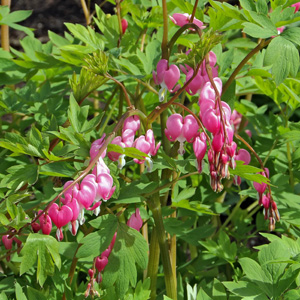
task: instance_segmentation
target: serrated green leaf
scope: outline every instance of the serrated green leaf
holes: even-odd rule
[[[83,245],[79,249],[76,255],[77,258],[84,258],[91,257],[91,261],[92,259],[97,256],[105,250],[109,245],[117,228],[117,218],[112,215],[104,215],[92,221],[91,220],[91,225],[96,228],[101,228],[98,231],[91,233],[84,237],[79,241]]]
[[[181,201],[182,200],[187,200],[192,197],[195,193],[196,192],[196,188],[190,187],[188,187],[183,190],[173,199],[172,200],[173,203],[177,203]]]
[[[278,36],[272,40],[267,49],[265,57],[265,63],[268,65],[272,65],[272,73],[275,79],[276,85],[278,85],[283,82],[285,78],[289,75],[295,77],[298,71],[299,67],[299,55],[298,51],[293,43],[280,36]]]
[[[244,30],[243,28],[244,33],[245,33],[255,38],[260,38],[264,39],[278,34],[277,30],[274,30],[269,28],[265,28],[250,22],[245,22],[244,24],[243,22]]]
[[[62,177],[71,177],[76,173],[76,169],[69,163],[64,161],[57,161],[59,162],[55,162],[47,164],[42,165],[40,169],[40,174],[51,176]]]
[[[255,261],[247,257],[243,257],[245,258],[238,259],[247,278],[248,278],[256,284],[267,296],[271,297],[272,294],[271,283],[272,285],[270,275],[266,274],[262,269],[260,265]]]
[[[291,27],[293,28],[288,28],[288,29],[283,31],[280,36],[298,45],[300,45],[300,28],[298,27]]]
[[[135,286],[137,279],[136,263],[143,271],[147,266],[148,260],[147,250],[148,252],[148,244],[140,233],[136,230],[131,228],[124,224],[120,223],[118,225],[116,241],[108,262],[103,274],[103,286],[108,287],[114,285],[119,298],[123,297],[130,286]]]
[[[37,259],[37,280],[42,287],[48,275],[53,275],[54,271],[54,263],[60,270],[61,264],[59,252],[59,246],[58,241],[51,236],[38,234],[37,233],[33,234],[29,234],[25,244],[21,251],[22,258],[20,268],[20,276],[26,272],[34,265]]]
[[[27,300],[27,298],[25,294],[23,292],[22,288],[18,282],[15,283],[15,287],[16,299],[19,300]]]
[[[265,300],[269,299],[268,298],[258,286],[250,282],[246,281],[231,282],[227,281],[229,282],[222,282],[227,289],[234,294],[241,297],[255,297],[255,299]],[[256,298],[259,297],[261,298]]]
[[[27,183],[30,185],[32,185],[37,181],[38,177],[38,173],[39,169],[37,165],[33,164],[29,165],[22,165],[10,167],[7,171],[10,173],[7,176],[2,179],[0,186],[5,186],[12,189],[18,190],[23,185]]]
[[[205,214],[214,215],[215,215],[210,209],[208,206],[204,205],[198,201],[180,200],[182,201],[172,203],[172,205],[173,207],[182,208],[193,211]]]
[[[46,300],[48,299],[42,292],[32,288],[33,287],[28,286],[27,289],[27,294],[30,300]]]

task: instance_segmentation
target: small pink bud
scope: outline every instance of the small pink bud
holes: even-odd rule
[[[136,231],[140,231],[141,228],[143,224],[143,221],[140,215],[140,212],[138,208],[137,208],[135,212],[136,213],[133,213],[127,222],[127,225],[132,228],[138,230]]]
[[[36,222],[35,222],[31,224],[32,229],[34,233],[37,233],[41,228],[40,224],[39,224]]]
[[[49,215],[45,213],[43,213],[39,218],[39,220],[41,228],[43,234],[48,235],[51,233],[52,227],[52,223],[51,219]],[[39,210],[38,214],[40,214],[42,211],[43,210]]]
[[[8,250],[12,248],[13,239],[9,238],[9,235],[3,235],[2,237],[2,241],[6,249]]]
[[[221,152],[222,149],[224,144],[224,137],[222,133],[220,132],[214,136],[212,143],[212,147],[215,152]]]
[[[268,196],[264,195],[262,197],[262,204],[266,210],[268,209],[270,204],[270,200]]]
[[[101,255],[101,258],[99,257],[96,258],[96,261],[95,266],[99,272],[103,271],[108,262],[108,258],[105,256],[102,257]]]
[[[87,288],[84,295],[86,299],[88,296],[89,296],[91,287],[91,283],[88,283]]]
[[[101,148],[105,141],[105,134],[103,134],[103,136],[99,139],[94,141],[91,146],[90,151],[90,155],[92,161],[95,157],[96,157],[99,152],[100,147]],[[101,157],[102,158],[104,158],[106,155],[106,149],[102,152]]]
[[[94,274],[94,273],[93,269],[89,269],[88,272],[90,278],[93,278]]]
[[[125,33],[128,26],[128,21],[126,19],[122,19],[121,21],[122,31],[123,35]]]

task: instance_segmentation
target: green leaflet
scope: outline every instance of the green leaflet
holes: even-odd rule
[[[51,236],[44,235],[35,233],[37,234],[29,234],[25,244],[21,251],[22,259],[20,267],[20,275],[25,273],[34,265],[37,259],[37,280],[42,287],[48,275],[53,275],[54,271],[54,264],[60,269],[61,265],[61,261],[59,253],[59,245],[57,240]]]
[[[77,258],[87,258],[89,257],[91,261],[97,256],[103,252],[109,245],[117,228],[117,218],[113,215],[105,215],[99,217],[96,219],[91,221],[90,223],[94,228],[98,228],[99,230],[91,233],[84,237],[79,241],[83,245],[79,249],[76,255]]]
[[[148,259],[147,250],[148,252],[148,244],[140,233],[124,224],[119,223],[117,231],[117,238],[112,252],[110,255],[108,265],[107,265],[103,274],[103,285],[108,288],[114,284],[118,297],[122,298],[130,286],[135,286],[137,279],[137,270],[136,265],[143,270],[147,267]]]

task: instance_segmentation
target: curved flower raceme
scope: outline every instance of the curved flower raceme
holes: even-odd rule
[[[167,138],[171,141],[178,141],[180,144],[178,152],[179,154],[183,155],[185,151],[184,148],[183,143],[186,141],[190,143],[192,143],[197,135],[198,134],[199,126],[196,120],[192,115],[188,115],[184,118],[179,114],[172,114],[168,119],[166,125],[165,133]]]
[[[180,77],[180,73],[179,68],[175,65],[168,65],[168,61],[166,59],[162,59],[158,62],[157,67],[157,72],[153,71],[153,77],[154,83],[161,86],[161,88],[159,92],[159,100],[161,103],[164,99],[168,90],[172,93],[177,91],[180,87],[179,83],[176,87],[175,85],[178,81]]]

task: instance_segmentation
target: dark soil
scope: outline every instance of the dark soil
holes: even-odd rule
[[[32,10],[33,12],[31,16],[20,24],[34,29],[35,37],[39,38],[43,42],[48,42],[48,29],[58,34],[63,35],[64,31],[66,31],[65,22],[76,23],[84,25],[86,24],[80,0],[11,0],[11,11],[22,10]],[[19,47],[19,40],[26,36],[23,32],[10,29],[10,43],[12,47],[17,48]],[[108,13],[114,13],[113,6],[109,3],[104,3],[103,10]],[[94,10],[95,4],[100,5],[104,0],[90,0],[92,13]]]

